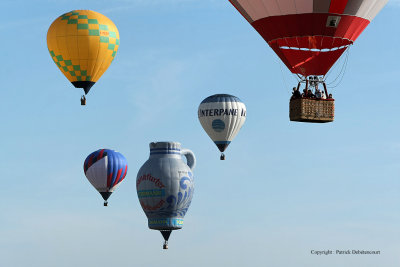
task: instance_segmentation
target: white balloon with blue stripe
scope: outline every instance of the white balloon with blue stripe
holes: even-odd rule
[[[221,160],[225,159],[224,151],[236,136],[246,120],[246,106],[238,97],[227,94],[215,94],[204,99],[201,103],[198,110],[198,118],[203,128],[216,145],[221,152]]]

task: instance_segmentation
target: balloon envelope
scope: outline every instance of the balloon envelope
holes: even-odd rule
[[[112,21],[105,16],[97,12],[89,10],[75,10],[64,14],[57,18],[51,25],[47,34],[47,43],[49,52],[53,60],[60,70],[75,87],[79,88],[83,88],[86,94],[107,69],[113,60],[118,49],[120,40],[118,30]]]
[[[198,117],[201,124],[205,131],[214,142],[221,152],[223,152],[235,137],[245,122],[246,116],[246,108],[244,103],[237,97],[227,94],[217,94],[208,97],[202,101],[198,109]]]
[[[271,47],[289,69],[293,73],[305,76],[314,75],[325,75],[342,54],[358,37],[361,33],[389,0],[271,0],[229,0],[245,18],[258,32]]]
[[[193,152],[187,149],[181,149],[181,144],[177,142],[154,142],[150,144],[150,157],[138,171],[136,183],[137,192],[140,203],[148,219],[148,225],[150,229],[165,231],[180,230],[183,226],[184,217],[190,206],[194,191],[194,181],[193,170],[196,161]],[[187,159],[187,165],[182,159],[183,154]]]
[[[83,166],[85,175],[89,181],[97,191],[99,191],[102,196],[106,201],[111,194],[124,179],[126,175],[128,166],[126,158],[120,153],[109,149],[99,149],[88,156],[85,161]]]

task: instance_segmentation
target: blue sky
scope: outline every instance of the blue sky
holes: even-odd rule
[[[348,65],[342,83],[332,91],[336,100],[336,122],[319,125],[288,122],[288,103],[290,89],[296,81],[263,40],[227,1],[206,0],[70,1],[3,1],[0,6],[3,11],[0,29],[3,51],[0,73],[2,77],[1,134],[2,138],[0,204],[0,258],[3,266],[69,266],[221,266],[272,266],[276,267],[399,266],[400,142],[398,80],[400,74],[398,46],[400,39],[397,20],[400,9],[400,1],[391,0],[350,49]],[[135,185],[136,173],[149,156],[148,142],[165,140],[178,141],[195,153],[197,158],[195,194],[183,229],[172,234],[169,251],[162,251],[162,235],[147,228],[147,220],[137,200]],[[60,15],[73,9],[92,9],[109,17],[119,28],[121,44],[114,62],[88,95],[88,105],[82,108],[79,103],[81,91],[73,87],[54,65],[47,51],[46,38],[48,26]],[[227,160],[221,163],[217,149],[202,129],[197,117],[198,104],[206,97],[216,93],[228,93],[240,97],[247,107],[247,122],[227,151]],[[113,148],[124,154],[129,164],[127,177],[112,197],[108,208],[102,207],[102,199],[85,178],[82,167],[86,155],[99,148]],[[350,249],[381,250],[380,256],[317,256],[309,254],[311,249]]]

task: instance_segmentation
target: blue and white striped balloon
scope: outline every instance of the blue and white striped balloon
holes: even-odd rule
[[[206,132],[214,142],[220,151],[224,152],[225,150],[238,133],[245,121],[246,117],[246,108],[244,103],[237,97],[227,94],[217,94],[208,97],[201,102],[198,111],[198,117],[202,126]],[[223,152],[220,159],[224,159]]]
[[[107,200],[114,191],[118,186],[124,179],[127,173],[127,169],[128,167],[126,158],[120,153],[113,150],[107,149],[99,149],[88,156],[85,161],[83,166],[85,175],[89,181],[93,186],[102,196],[104,200],[104,205],[107,206]]]

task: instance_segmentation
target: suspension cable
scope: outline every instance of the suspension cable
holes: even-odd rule
[[[349,45],[346,50],[346,55],[343,60],[343,57],[340,57],[339,61],[334,64],[334,65],[328,72],[325,76],[326,77],[325,80],[327,80],[335,68],[336,69],[338,68],[336,67],[340,65],[342,66],[339,74],[333,81],[329,83],[331,84],[338,79],[338,78],[342,72],[344,68],[347,63],[348,54],[349,54],[350,45]],[[346,61],[342,64],[338,63],[341,61]]]
[[[330,87],[328,88],[334,88],[339,86],[343,80],[347,67],[349,54],[350,46],[346,49],[346,54],[345,61],[338,76],[331,82],[326,85]],[[339,78],[340,76],[340,80],[334,85],[331,84],[334,84]]]
[[[344,70],[345,69],[346,69],[348,58],[348,56],[349,52],[348,54],[349,49],[346,49],[346,51],[344,59],[344,63],[342,65],[341,69],[339,73],[334,80],[328,83],[327,85],[330,85],[336,82],[342,74]]]

